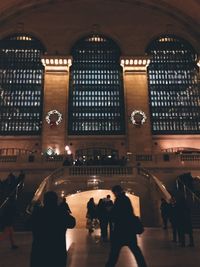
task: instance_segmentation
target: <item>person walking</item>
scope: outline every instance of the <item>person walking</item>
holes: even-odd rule
[[[163,198],[161,198],[161,203],[160,207],[161,215],[163,223],[163,229],[167,229],[168,225],[169,215],[169,205],[165,199]]]
[[[30,220],[31,227],[33,239],[32,244],[31,254],[30,261],[30,267],[66,267],[67,258],[66,243],[66,232],[67,228],[74,228],[76,223],[75,218],[68,213],[70,212],[66,212],[57,205],[58,197],[56,193],[51,191],[45,193],[44,198],[44,207],[38,207],[34,210]]]
[[[64,210],[64,212],[69,213],[71,214],[72,212],[67,202],[66,203],[66,199],[67,198],[63,197],[61,203],[59,205],[60,208]]]
[[[3,212],[1,220],[2,227],[3,231],[1,235],[0,236],[0,241],[5,239],[8,238],[10,242],[11,248],[12,249],[17,249],[18,247],[15,242],[14,237],[14,230],[13,226],[16,214],[16,205],[15,200],[14,198],[10,198],[8,201],[8,202],[4,208],[3,207]]]
[[[113,206],[114,205],[110,195],[107,195],[106,198],[103,199],[105,211],[104,220],[105,221],[104,226],[104,240],[107,241],[108,237],[108,225],[109,227],[109,231],[110,237],[111,239],[113,225],[112,224],[112,219],[111,215]]]
[[[97,218],[97,207],[94,201],[94,199],[92,196],[87,203],[87,212],[86,216],[87,220],[87,227],[90,234],[94,231],[94,222]]]
[[[109,256],[107,261],[105,267],[114,267],[117,263],[121,248],[124,246],[128,246],[131,251],[135,257],[138,267],[147,267],[144,257],[137,243],[137,239],[136,234],[132,228],[132,218],[134,214],[133,208],[130,200],[125,194],[125,193],[120,185],[116,185],[111,189],[116,198],[112,210],[112,215],[111,213],[113,224],[113,230],[111,238],[111,246]]]
[[[172,237],[173,235],[172,241],[175,242],[180,241],[180,237],[179,235],[178,228],[177,207],[176,200],[174,196],[173,195],[170,201],[169,208],[169,220],[171,224],[172,228]]]

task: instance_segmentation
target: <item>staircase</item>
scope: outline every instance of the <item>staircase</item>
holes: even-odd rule
[[[27,192],[23,192],[18,196],[17,203],[17,215],[15,219],[14,227],[15,231],[19,232],[24,231],[28,231],[29,229],[28,224],[29,216],[26,212],[26,209],[28,205],[31,201],[33,197],[33,193]]]
[[[30,203],[31,200],[33,195],[31,194],[27,195],[27,194],[23,192],[23,181],[20,181],[17,185],[8,192],[1,191],[0,206],[0,215],[3,216],[4,216],[4,208],[5,210],[7,206],[10,201],[12,202],[15,207],[16,212],[14,225],[14,229],[17,231],[24,231],[26,228],[26,224],[27,216],[25,211],[26,209],[27,203]]]
[[[199,193],[200,179],[198,183],[197,184],[196,178],[195,180],[192,176],[188,176],[189,179],[189,181],[186,179],[187,175],[183,174],[184,178],[182,181],[180,178],[181,176],[178,177],[176,182],[177,186],[177,191],[181,191],[184,195],[187,202],[191,210],[191,216],[192,224],[194,229],[200,229],[200,195]],[[198,184],[198,188],[197,186]]]

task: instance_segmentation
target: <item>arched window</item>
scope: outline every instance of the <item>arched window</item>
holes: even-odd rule
[[[28,34],[16,34],[0,40],[0,121],[1,119],[0,128],[0,135],[38,135],[41,131],[42,113],[43,91],[43,76],[44,68],[41,62],[41,55],[44,51],[44,48],[40,42]]]
[[[172,35],[166,35],[168,36],[163,36],[153,41],[149,46],[147,50],[148,55],[151,57],[151,62],[148,68],[148,77],[149,93],[152,128],[153,134],[200,134],[200,88],[198,84],[197,75],[198,71],[197,64],[197,55],[191,45],[185,41]]]
[[[69,122],[68,126],[69,134],[74,135],[115,135],[124,134],[124,107],[123,84],[122,68],[120,65],[120,49],[112,40],[101,35],[90,35],[76,43],[72,50],[73,62],[70,72],[69,105]]]

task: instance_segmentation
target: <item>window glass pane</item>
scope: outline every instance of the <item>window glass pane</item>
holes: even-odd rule
[[[0,135],[38,135],[41,131],[42,111],[43,89],[43,75],[44,69],[41,60],[41,56],[44,51],[43,47],[39,41],[28,35],[23,34],[23,35],[16,34],[0,41],[0,118],[1,122],[0,127]]]
[[[93,135],[124,134],[125,130],[124,121],[124,100],[123,91],[122,68],[120,65],[120,50],[116,44],[110,39],[100,35],[92,35],[82,39],[76,43],[72,50],[73,62],[70,72],[69,116],[69,134],[74,135]],[[113,124],[112,128],[107,126]],[[108,117],[108,113],[113,115]],[[75,115],[79,113],[79,117]],[[79,126],[77,131],[77,125]]]
[[[151,56],[151,62],[148,67],[148,79],[150,104],[152,128],[153,134],[200,134],[200,88],[198,84],[197,73],[198,75],[197,60],[197,56],[193,48],[185,41],[174,36],[170,35],[168,36],[161,37],[151,43],[146,52]]]

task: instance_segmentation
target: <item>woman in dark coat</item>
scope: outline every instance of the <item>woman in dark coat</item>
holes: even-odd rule
[[[54,192],[47,192],[44,196],[44,207],[38,208],[33,212],[31,220],[31,225],[33,237],[31,256],[31,267],[66,267],[67,258],[66,243],[66,232],[67,228],[73,228],[75,225],[75,220],[69,213],[65,213],[57,204],[57,194]]]
[[[93,229],[94,227],[94,222],[96,218],[97,220],[97,207],[94,201],[94,200],[93,196],[92,199],[91,197],[87,203],[87,212],[86,216],[87,220],[87,226],[89,233],[91,233],[95,230]]]

